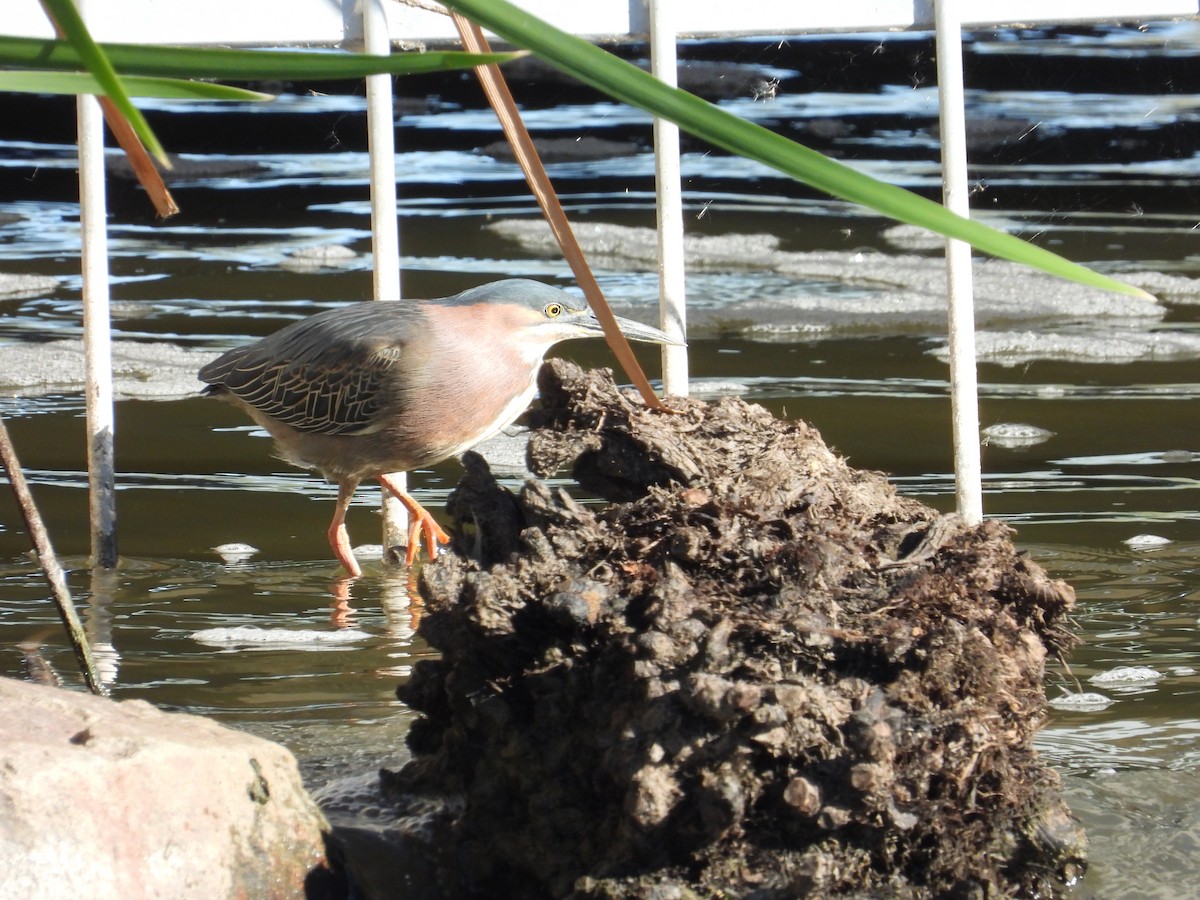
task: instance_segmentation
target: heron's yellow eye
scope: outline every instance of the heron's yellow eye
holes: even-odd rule
[[[559,316],[564,311],[564,307],[559,303],[550,303],[545,308],[545,315],[549,318],[554,318]]]

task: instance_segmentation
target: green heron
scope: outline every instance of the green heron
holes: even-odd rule
[[[315,314],[248,345],[228,351],[202,368],[198,377],[209,385],[203,393],[237,404],[274,438],[280,457],[295,465],[318,470],[339,489],[328,538],[335,556],[354,578],[361,574],[346,531],[345,514],[355,491],[362,480],[375,478],[408,509],[410,525],[406,564],[413,564],[423,532],[431,559],[449,539],[432,516],[388,474],[424,467],[459,454],[510,425],[525,409],[534,395],[536,374],[546,352],[561,341],[602,335],[600,324],[581,303],[559,289],[529,280],[513,279],[487,284],[442,299],[361,302]],[[619,317],[620,328],[632,341],[678,343],[662,331]]]

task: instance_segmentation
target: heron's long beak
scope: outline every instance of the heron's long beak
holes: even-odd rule
[[[686,346],[686,342],[678,340],[658,329],[624,317],[614,317],[620,329],[627,339],[633,341],[676,346]],[[603,331],[598,320],[592,319],[583,323],[585,328],[599,336],[603,336]]]

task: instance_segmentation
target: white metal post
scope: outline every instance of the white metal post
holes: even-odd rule
[[[394,124],[393,79],[390,73],[366,76],[366,86],[374,269],[373,274],[374,298],[378,300],[399,300],[401,295]],[[375,55],[388,55],[392,51],[387,19],[380,0],[364,0],[364,31],[366,52]]]
[[[983,518],[980,444],[971,250],[967,243],[947,238],[946,247],[949,320],[950,373],[957,508],[967,524],[978,524]],[[935,17],[944,203],[948,209],[965,217],[969,215],[964,92],[961,35],[961,13],[957,0],[935,0]]]
[[[98,101],[94,96],[80,95],[77,101],[77,118],[80,200],[81,257],[85,359],[85,393],[91,545],[91,566],[113,569],[117,563],[114,439],[114,410],[110,321],[110,294],[106,221],[106,205],[103,115]]]
[[[393,79],[389,74],[367,75],[366,82],[373,260],[374,300],[399,300],[401,296],[399,233],[397,205]],[[380,0],[363,0],[365,49],[369,54],[386,55],[392,51],[386,15]],[[389,548],[401,545],[407,540],[407,512],[399,501],[384,489],[381,496],[385,558]],[[396,473],[400,485],[405,486],[405,473]]]
[[[660,327],[668,334],[682,341],[686,339],[686,297],[684,239],[680,160],[679,128],[673,123],[655,116],[653,122],[656,168],[656,195],[660,298],[659,311]],[[671,86],[677,86],[677,31],[674,24],[675,0],[650,0],[651,72],[661,81]],[[685,346],[664,346],[661,353],[665,395],[688,396],[688,352]]]

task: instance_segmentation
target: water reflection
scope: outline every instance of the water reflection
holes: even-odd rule
[[[1200,777],[1193,758],[1191,770],[1172,772],[1169,778],[1149,768],[1107,769],[1089,777],[1066,778],[1066,795],[1068,803],[1090,833],[1092,849],[1084,896],[1102,898],[1134,897],[1147,900],[1168,900],[1195,895],[1193,874],[1196,860],[1200,855],[1200,807],[1194,802],[1200,787]],[[1119,833],[1119,840],[1105,839]]]
[[[116,570],[93,568],[90,573],[90,590],[83,616],[84,628],[96,666],[96,671],[101,684],[110,688],[116,683],[120,672],[120,655],[114,643],[114,626],[112,606],[118,587],[118,574]]]
[[[370,585],[359,585],[360,592],[369,596],[374,593],[385,617],[385,630],[399,642],[407,644],[415,637],[423,608],[417,589],[417,567],[388,564]],[[343,577],[333,582],[330,587],[333,599],[332,604],[331,624],[336,628],[353,627],[356,621],[354,602],[354,587],[362,578]],[[364,555],[356,547],[356,556],[361,560]]]

